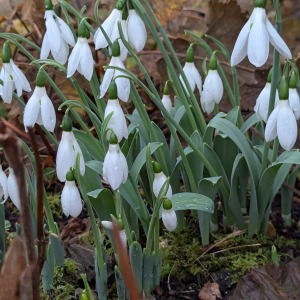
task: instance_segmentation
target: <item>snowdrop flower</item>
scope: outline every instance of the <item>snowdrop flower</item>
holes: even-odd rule
[[[103,176],[104,180],[108,182],[113,190],[117,190],[121,184],[127,182],[128,172],[128,167],[126,159],[124,155],[120,149],[119,145],[117,142],[117,138],[115,134],[111,132],[109,144],[109,148],[104,160],[103,165]]]
[[[76,217],[81,213],[83,205],[82,204],[82,200],[78,189],[75,183],[73,171],[70,170],[67,174],[66,179],[67,180],[65,183],[61,196],[61,200],[63,212],[67,217],[69,216]]]
[[[1,204],[5,203],[7,200],[9,195],[8,192],[7,177],[2,168],[2,165],[0,165],[0,199],[3,199],[3,203],[2,201]]]
[[[188,49],[186,53],[186,60],[185,64],[183,68],[183,72],[184,72],[192,91],[194,92],[196,85],[201,95],[202,85],[202,80],[199,72],[196,68],[194,62],[194,52],[192,44]],[[183,79],[181,75],[179,77],[187,93],[188,93],[188,90]]]
[[[126,122],[125,116],[117,98],[117,89],[116,82],[112,81],[109,88],[109,98],[105,111],[104,118],[106,118],[112,113],[107,125],[108,134],[108,138],[109,138],[111,130],[117,137],[119,143],[123,138],[127,138],[128,136],[128,130]]]
[[[177,226],[177,217],[175,212],[173,208],[172,210],[172,202],[166,197],[164,197],[163,204],[162,219],[163,223],[167,230],[171,232],[175,230]]]
[[[282,148],[286,150],[290,150],[294,145],[296,141],[297,137],[297,127],[296,118],[292,110],[289,105],[288,96],[288,85],[285,79],[282,79],[279,85],[279,99],[280,99],[278,104],[268,118],[265,130],[265,140],[268,142],[274,140],[277,135],[280,144]]]
[[[19,187],[17,181],[17,179],[12,168],[9,168],[9,175],[7,179],[7,189],[9,197],[10,197],[14,204],[18,209],[19,211],[21,208],[21,203],[19,191]]]
[[[162,102],[162,103],[168,112],[170,112],[172,109],[172,102],[169,94],[168,81],[165,84],[163,93]]]
[[[11,103],[12,99],[13,92],[16,88],[19,98],[22,94],[22,90],[28,92],[32,91],[30,85],[27,79],[20,69],[17,67],[11,58],[11,53],[10,48],[7,42],[3,45],[2,56],[2,60],[3,64],[2,69],[0,74],[0,78],[3,82],[3,86],[0,85],[0,95],[5,103]]]
[[[130,82],[128,78],[123,77],[119,77],[117,76],[124,75],[125,75],[125,73],[121,71],[109,68],[110,69],[106,69],[103,79],[103,80],[100,86],[100,98],[103,98],[106,93],[113,78],[116,78],[115,82],[117,86],[118,96],[119,99],[125,102],[127,102],[129,98],[130,90]],[[117,67],[125,70],[125,67],[120,57],[120,47],[117,39],[113,44],[112,47],[112,56],[111,60],[109,64],[109,67]]]
[[[46,32],[43,41],[41,49],[40,58],[44,59],[48,57],[50,52],[56,61],[64,65],[67,60],[69,52],[69,45],[74,47],[75,43],[74,37],[68,25],[60,18],[55,14],[51,0],[47,0],[45,3],[45,14],[44,18],[46,19]]]
[[[257,67],[263,66],[267,60],[269,53],[269,41],[279,53],[286,58],[291,59],[292,57],[290,50],[266,16],[266,12],[265,8],[267,1],[265,0],[255,0],[253,11],[249,19],[242,29],[235,44],[231,57],[231,65],[233,66],[239,64],[247,55],[250,62]]]
[[[289,84],[289,104],[294,113],[297,120],[300,118],[300,98],[298,92],[296,88],[298,79],[296,74],[293,72],[290,79]]]
[[[37,75],[36,80],[36,86],[32,95],[28,101],[25,107],[24,114],[24,121],[25,131],[28,131],[28,127],[33,127],[35,123],[39,124],[44,126],[48,131],[53,132],[55,128],[56,122],[56,115],[54,107],[52,102],[48,96],[46,91],[44,75],[42,74],[42,70],[40,69]]]
[[[154,177],[152,189],[155,196],[156,197],[158,197],[160,191],[164,185],[167,179],[166,175],[162,172],[160,164],[156,162],[153,162]],[[172,189],[170,184],[166,193],[166,197],[169,198],[172,196]]]
[[[137,52],[138,52],[142,51],[146,43],[147,39],[147,34],[146,29],[144,23],[140,17],[137,13],[135,9],[129,9],[129,13],[127,22],[128,30],[128,40],[133,49]]]
[[[112,34],[115,30],[116,31],[118,32],[118,24],[122,19],[122,9],[114,8],[111,13],[105,21],[103,22],[102,27],[103,31],[105,32],[109,39],[113,44],[114,40],[112,40]],[[94,38],[95,48],[96,50],[100,49],[105,48],[108,46],[108,42],[100,28],[98,28],[95,33]]]
[[[254,110],[258,118],[262,120],[266,123],[267,123],[268,115],[269,104],[271,88],[272,73],[271,69],[268,75],[267,82],[265,86],[259,95],[256,101],[256,103],[254,107]],[[278,103],[279,99],[278,92],[276,89],[275,101],[274,106],[276,107]]]
[[[71,53],[68,61],[67,72],[67,78],[71,77],[75,72],[77,68],[79,73],[83,75],[89,82],[92,77],[94,69],[94,62],[91,50],[88,44],[88,40],[90,36],[90,33],[84,23],[84,20],[82,20],[79,25],[78,34],[78,38],[76,44]]]
[[[56,159],[56,170],[58,179],[62,182],[66,182],[66,175],[70,168],[75,167],[77,155],[79,155],[80,159],[80,174],[83,176],[85,172],[85,164],[82,152],[80,148],[72,130],[72,121],[69,115],[65,115],[63,120],[62,125],[63,130],[61,140],[58,147]]]
[[[121,242],[125,248],[127,245],[127,239],[123,223],[121,220],[118,220],[117,223],[117,225],[119,229],[119,235]],[[101,225],[102,224],[104,228],[111,230],[113,230],[113,222],[109,221],[101,221]]]
[[[127,24],[127,10],[124,10],[124,3],[118,1],[115,8],[112,11],[108,18],[103,22],[102,27],[103,30],[106,34],[111,43],[120,38],[120,35],[118,25],[120,23],[125,40],[128,41]],[[98,28],[95,33],[94,37],[95,49],[101,49],[105,48],[109,45],[107,40],[100,28]],[[120,57],[123,62],[127,58],[128,50],[120,39]],[[126,13],[122,13],[122,10]],[[111,48],[110,51],[111,54]]]
[[[209,114],[213,111],[215,104],[219,104],[222,98],[223,94],[223,90],[224,90],[222,81],[218,73],[217,68],[217,61],[216,56],[214,51],[210,59],[209,66],[209,70],[204,82],[203,89],[200,100],[201,100],[201,104],[203,111]]]

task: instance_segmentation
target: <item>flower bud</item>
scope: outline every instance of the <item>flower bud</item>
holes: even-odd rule
[[[278,89],[279,95],[279,99],[282,100],[288,100],[289,96],[289,88],[286,78],[283,76],[279,83]]]
[[[85,24],[85,19],[82,19],[80,23],[78,29],[78,37],[80,37],[84,38],[89,39],[90,35],[90,33],[86,25]]]
[[[61,128],[62,126],[63,131],[67,131],[68,132],[72,131],[72,128],[73,126],[71,117],[67,114],[65,114],[62,121]]]
[[[109,86],[108,91],[108,97],[111,101],[112,100],[119,98],[117,96],[118,89],[117,91],[117,86],[115,82],[116,81],[112,81]]]
[[[214,51],[211,56],[209,63],[209,69],[212,70],[216,70],[217,68],[217,60],[215,51]]]
[[[9,44],[9,42],[5,42],[3,46],[2,53],[2,62],[5,63],[9,63],[11,58],[11,50]]]
[[[160,173],[162,171],[161,167],[159,163],[155,161],[152,161],[153,169],[154,173]]]
[[[113,43],[111,48],[112,52],[112,56],[117,57],[121,56],[120,55],[120,46],[118,40],[115,40]]]
[[[39,87],[45,87],[45,79],[44,70],[41,68],[40,68],[37,74],[36,79],[36,86]]]
[[[67,172],[66,177],[66,181],[74,181],[75,179],[74,173],[72,168],[69,168],[71,169]]]
[[[295,89],[293,88],[297,88],[298,78],[297,74],[293,71],[290,78],[289,83],[289,87]]]
[[[186,52],[186,62],[194,62],[194,52],[193,45],[190,45]]]

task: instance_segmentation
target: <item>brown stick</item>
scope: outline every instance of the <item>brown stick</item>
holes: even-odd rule
[[[36,166],[36,178],[37,176],[36,182],[37,196],[36,203],[37,225],[37,235],[38,257],[38,265],[39,273],[41,272],[45,259],[45,250],[44,227],[44,219],[43,196],[43,177],[42,166],[39,153],[38,147],[34,133],[34,130],[31,128],[29,128],[29,134],[32,144],[32,146],[35,158]]]

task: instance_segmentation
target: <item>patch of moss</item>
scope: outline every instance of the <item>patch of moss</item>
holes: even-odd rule
[[[59,220],[62,216],[62,208],[60,199],[60,195],[58,194],[50,195],[48,194],[47,196],[52,213],[54,218],[56,219],[58,218]]]
[[[162,277],[167,276],[171,273],[172,277],[178,278],[183,280],[188,277],[197,275],[203,277],[209,281],[212,273],[222,270],[227,270],[231,275],[231,284],[235,284],[239,278],[247,273],[253,268],[261,266],[271,261],[271,249],[272,245],[276,246],[278,254],[284,256],[287,249],[297,247],[295,241],[287,239],[281,236],[272,239],[265,235],[263,235],[253,238],[244,234],[228,239],[222,243],[218,244],[210,251],[203,255],[201,255],[207,247],[203,248],[200,242],[197,238],[193,238],[191,232],[186,230],[180,232],[166,233],[161,241],[161,245],[163,256]],[[215,243],[227,237],[219,234]]]
[[[63,267],[55,267],[54,277],[53,284],[53,288],[46,293],[42,293],[42,300],[63,300],[74,299],[75,290],[78,286],[79,274],[78,276],[79,267],[77,263],[71,259],[65,259]]]

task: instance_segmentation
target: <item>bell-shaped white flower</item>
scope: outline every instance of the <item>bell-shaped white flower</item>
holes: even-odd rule
[[[260,5],[255,5],[252,13],[249,19],[240,32],[234,47],[231,57],[231,65],[233,66],[240,63],[247,55],[250,62],[257,67],[264,65],[267,60],[269,53],[269,43],[271,43],[274,47],[280,54],[286,58],[291,59],[292,57],[291,53],[289,49],[286,44],[275,29],[266,16],[265,5],[258,7]]]
[[[172,102],[170,96],[171,95],[166,95],[164,94],[162,98],[162,103],[168,112],[170,112],[172,109]]]
[[[173,208],[172,209],[172,204],[171,200],[166,197],[165,197],[163,201],[163,205],[162,218],[163,223],[167,230],[171,232],[175,230],[177,226],[177,217],[175,212]]]
[[[300,118],[300,98],[298,92],[296,88],[290,88],[289,91],[289,104],[294,113],[297,120]]]
[[[21,203],[19,191],[19,187],[17,181],[17,179],[12,168],[9,168],[9,175],[7,179],[7,188],[8,194],[11,199],[16,207],[20,210],[21,208]]]
[[[117,143],[117,139],[115,135],[111,133],[109,148],[104,160],[103,165],[103,177],[106,182],[108,182],[113,190],[117,190],[121,184],[127,182],[128,172],[128,167],[126,159],[119,146]]]
[[[69,53],[69,45],[74,47],[75,43],[74,37],[68,25],[60,18],[54,12],[51,7],[50,9],[46,10],[44,18],[46,19],[46,32],[43,41],[41,49],[40,58],[44,59],[48,57],[50,52],[56,61],[62,64],[66,63]]]
[[[85,170],[85,164],[82,152],[71,128],[66,128],[66,131],[63,130],[61,140],[58,147],[56,159],[56,170],[58,179],[62,182],[66,181],[66,175],[70,168],[75,167],[77,155],[79,155],[80,159],[80,172],[83,177]],[[65,118],[70,118],[69,116],[65,116]],[[63,122],[64,127],[64,121]]]
[[[90,33],[83,20],[79,23],[78,34],[78,38],[76,44],[71,53],[68,61],[67,72],[67,78],[71,77],[75,72],[77,68],[79,73],[83,75],[89,82],[92,77],[94,69],[94,62],[91,50],[88,44],[88,40],[90,36]]]
[[[102,28],[111,42],[112,44],[114,41],[112,35],[113,33],[115,36],[115,32],[118,32],[118,24],[122,19],[122,10],[120,10],[116,8],[114,8],[111,13],[106,20],[102,23]],[[94,37],[95,49],[102,49],[107,47],[108,46],[108,42],[100,28],[98,28],[95,33]]]
[[[290,150],[295,144],[297,137],[297,125],[295,116],[292,110],[289,105],[289,100],[279,100],[278,104],[270,115],[267,121],[265,132],[265,139],[267,142],[271,141],[277,137],[282,148],[286,150]]]
[[[133,49],[138,52],[142,51],[146,43],[147,39],[147,32],[144,23],[140,17],[137,13],[135,9],[130,9],[129,11],[127,23],[128,29],[128,40]]]
[[[202,80],[200,74],[195,65],[194,62],[186,62],[184,66],[183,70],[187,79],[192,90],[194,92],[196,85],[198,89],[200,94],[201,94],[202,86]],[[188,92],[188,90],[181,75],[179,77],[186,91]]]
[[[158,197],[160,191],[164,185],[167,179],[167,176],[162,172],[160,164],[156,162],[153,162],[154,178],[152,187],[155,197]],[[170,184],[167,191],[167,192],[165,196],[169,199],[172,195],[172,188]]]
[[[3,65],[0,74],[0,78],[3,82],[3,86],[0,85],[0,95],[1,97],[5,103],[11,103],[12,99],[13,91],[17,89],[17,95],[20,97],[22,94],[22,90],[28,92],[32,91],[29,83],[27,79],[20,69],[16,66],[12,59],[11,59],[6,64],[3,60]]]
[[[68,179],[65,183],[61,196],[61,200],[63,212],[67,217],[69,216],[76,217],[81,213],[83,205],[82,204],[82,200],[78,189],[76,185],[74,180],[68,181]]]
[[[115,82],[117,86],[118,94],[118,98],[123,101],[126,102],[128,101],[130,92],[130,82],[128,78],[122,77],[117,77],[120,76],[125,76],[126,74],[122,71],[110,68],[108,68],[105,72],[102,83],[101,82],[100,89],[100,98],[103,98],[107,91],[112,80],[115,78]],[[111,60],[109,64],[109,67],[117,67],[125,70],[125,67],[120,57],[120,47],[117,39],[112,46],[112,56]]]
[[[114,100],[108,100],[105,112],[104,118],[105,118],[112,113],[113,113],[107,125],[108,135],[108,139],[110,135],[110,130],[112,130],[115,134],[117,137],[119,143],[123,138],[127,138],[128,136],[128,130],[126,122],[125,116],[117,98]]]
[[[0,199],[3,199],[3,202],[0,203],[2,204],[7,201],[9,195],[8,192],[7,177],[2,168],[2,165],[0,165]]]
[[[269,82],[267,82],[265,86],[259,95],[256,101],[256,103],[254,107],[254,110],[257,115],[258,118],[262,120],[266,123],[268,118],[268,112],[270,96],[271,88],[271,83]],[[275,107],[277,106],[279,99],[278,92],[276,89],[275,103]]]
[[[36,86],[34,91],[32,95],[28,101],[25,107],[24,114],[24,121],[25,131],[28,131],[28,127],[33,127],[35,123],[42,125],[49,131],[52,132],[54,131],[56,123],[56,115],[54,107],[52,102],[48,96],[46,90],[45,86]]]
[[[127,239],[125,229],[123,228],[124,229],[119,229],[118,231],[121,242],[125,248],[127,245]],[[101,221],[101,225],[102,224],[104,228],[111,230],[113,230],[113,223],[110,221]]]

